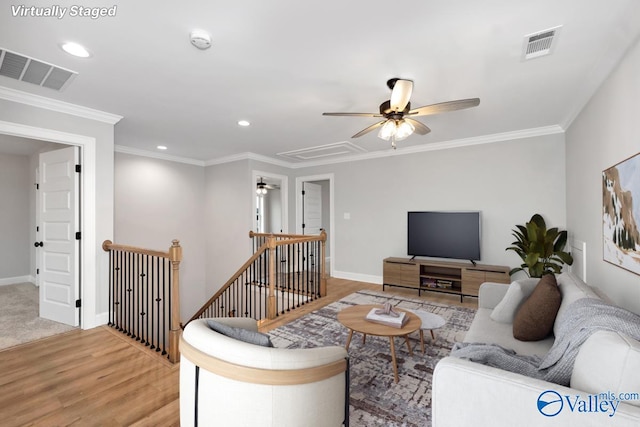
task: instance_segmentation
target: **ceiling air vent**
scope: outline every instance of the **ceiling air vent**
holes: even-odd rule
[[[3,76],[45,87],[59,91],[64,90],[78,73],[73,71],[69,70],[4,49],[0,47],[0,76]]]
[[[550,54],[557,43],[557,38],[561,29],[561,25],[553,28],[527,35],[524,39],[522,58],[525,60],[531,59]]]

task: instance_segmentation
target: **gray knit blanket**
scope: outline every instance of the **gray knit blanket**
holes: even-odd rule
[[[640,341],[640,316],[598,299],[582,298],[570,304],[556,321],[559,325],[555,341],[552,347],[544,358],[533,356],[518,355],[514,351],[497,345],[478,343],[456,343],[453,348],[451,356],[469,360],[490,366],[555,383],[568,386],[576,357],[581,346],[591,334],[599,330],[619,332]]]

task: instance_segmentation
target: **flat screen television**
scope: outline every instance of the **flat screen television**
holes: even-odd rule
[[[479,211],[414,211],[408,213],[408,247],[407,251],[410,256],[418,256],[455,259],[475,261],[480,260],[481,226],[481,216]]]

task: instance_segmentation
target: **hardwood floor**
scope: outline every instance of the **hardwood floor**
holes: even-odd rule
[[[88,330],[79,330],[0,351],[0,425],[8,426],[179,426],[179,364],[173,365],[142,348],[121,334],[104,326]],[[267,331],[282,325],[360,289],[382,290],[380,285],[329,278],[326,298],[310,303],[291,313],[261,326],[261,330]],[[425,292],[421,298],[453,305],[478,306],[475,299],[467,297],[462,305],[457,296]],[[397,288],[387,288],[388,292],[417,298],[416,292]]]

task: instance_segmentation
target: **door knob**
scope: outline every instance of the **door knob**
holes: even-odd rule
[[[36,247],[43,247],[43,242],[35,242],[34,245]]]

